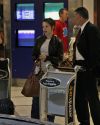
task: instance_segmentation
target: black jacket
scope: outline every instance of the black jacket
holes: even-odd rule
[[[59,40],[56,36],[52,36],[52,37],[49,44],[49,54],[47,58],[47,60],[49,60],[55,67],[59,65],[58,64],[63,60],[63,46],[62,41]],[[37,60],[40,54],[40,49],[43,43],[45,42],[46,38],[45,36],[41,36],[36,39],[36,44],[33,49],[33,55],[32,53],[33,59],[33,60]]]
[[[94,71],[98,70],[98,69],[100,66],[100,30],[94,25],[89,22],[88,22],[85,27],[79,39],[78,38],[77,46],[78,50],[83,57],[84,57],[86,65],[87,68],[92,70]]]

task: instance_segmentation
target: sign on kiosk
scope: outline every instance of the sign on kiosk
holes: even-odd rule
[[[61,80],[51,77],[50,78],[48,77],[46,78],[44,78],[41,80],[40,81],[41,84],[47,87],[55,87],[60,85],[61,84]]]

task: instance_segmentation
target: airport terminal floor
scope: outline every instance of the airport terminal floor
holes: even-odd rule
[[[30,117],[31,113],[31,109],[32,99],[31,97],[24,97],[21,93],[22,87],[16,86],[12,86],[11,91],[11,98],[14,103],[15,107],[15,115],[18,116]],[[58,115],[55,119],[55,123],[57,123],[63,125],[64,125],[64,117],[58,117]],[[78,122],[75,114],[75,121],[76,125],[78,125]],[[92,118],[91,120],[91,125],[93,125]],[[100,96],[100,89],[99,91],[99,98]]]
[[[87,8],[89,15],[89,21],[96,25],[100,28],[100,15],[99,17],[100,9],[100,0],[0,0],[0,56],[0,61],[4,62],[0,67],[0,73],[1,78],[0,85],[0,98],[4,98],[10,96],[10,91],[11,93],[11,99],[14,104],[15,108],[14,117],[16,116],[22,118],[24,116],[25,120],[32,117],[31,116],[32,97],[26,97],[21,94],[21,91],[23,87],[23,80],[25,80],[33,68],[33,49],[36,44],[36,39],[41,35],[46,33],[48,31],[42,29],[42,25],[46,23],[42,20],[45,18],[51,18],[56,21],[60,19],[59,10],[62,8],[67,8],[68,12],[67,14],[67,18],[65,22],[67,24],[63,28],[63,36],[69,40],[65,42],[70,46],[68,56],[66,53],[64,57],[68,58],[68,65],[66,60],[63,65],[67,64],[67,66],[71,65],[70,61],[72,61],[74,51],[73,49],[73,45],[76,40],[79,42],[77,38],[75,41],[76,34],[78,33],[80,27],[74,24],[75,12],[76,8],[83,7]],[[46,115],[56,111],[62,113],[67,114],[66,117],[67,120],[74,121],[73,115],[75,103],[74,102],[75,87],[76,87],[73,81],[74,76],[72,71],[72,74],[62,73],[55,70],[54,74],[49,74],[52,70],[46,74],[50,75],[49,80],[52,79],[58,82],[55,86],[51,87],[56,91],[53,90],[49,91],[50,83],[49,86],[43,85],[46,86],[49,92],[45,97],[40,94],[42,102],[45,102],[40,104],[44,104],[43,110],[47,113]],[[56,116],[54,122],[60,125],[65,125],[65,117]],[[56,106],[58,110],[54,107],[50,113],[49,106],[46,107],[45,103],[49,105],[57,105],[48,102],[49,98],[50,99],[56,102],[61,104]],[[79,56],[79,62],[81,57],[83,62],[85,62],[85,58],[82,57],[81,53],[78,52]],[[46,59],[48,63],[49,55],[48,50],[46,50]],[[79,125],[75,111],[75,125],[78,125]],[[55,55],[60,55],[55,52],[53,50],[54,56],[51,54],[54,59],[56,60]],[[71,120],[67,118],[70,113],[70,104],[71,106]],[[98,86],[99,96],[100,100],[100,81]],[[57,96],[57,97],[53,95],[56,93],[61,93],[61,96]],[[51,34],[50,38],[44,39],[46,40],[42,42],[48,41],[48,39],[50,43],[51,39]],[[81,70],[86,71],[87,69],[83,65]],[[91,117],[90,119],[90,125],[94,125]],[[61,73],[62,75],[58,77],[53,76],[58,74]],[[3,125],[13,125],[7,122],[7,123]],[[63,100],[62,95],[64,94],[67,96],[63,96],[65,100]],[[44,84],[40,84],[40,93],[41,91],[41,86]],[[58,90],[52,87],[56,87],[60,88]],[[50,29],[55,28],[52,25]],[[0,124],[1,122],[1,114],[0,115]],[[84,31],[80,33],[84,35]],[[66,125],[74,125],[73,123]],[[69,87],[69,82],[70,84],[72,88]],[[21,125],[15,123],[14,125]],[[38,66],[38,69],[42,68]],[[41,78],[47,78],[46,76]],[[58,52],[58,47],[56,45],[57,49]],[[100,50],[98,49],[92,49],[95,50]],[[50,66],[47,70],[49,71]],[[77,20],[76,22],[81,22]],[[49,125],[48,123],[44,125]],[[75,51],[77,50],[79,49],[75,49]],[[54,96],[54,98],[50,98]],[[44,106],[47,110],[45,110]],[[63,109],[62,111],[62,107],[64,107]],[[32,123],[28,123],[33,125]],[[39,125],[43,125],[42,123]],[[82,15],[78,16],[81,17]],[[5,82],[5,84],[2,83]],[[11,92],[10,90],[11,86]],[[64,20],[62,23],[63,24]],[[85,56],[88,57],[90,56]],[[22,125],[26,124],[21,124]]]

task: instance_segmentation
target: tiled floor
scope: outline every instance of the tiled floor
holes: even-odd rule
[[[30,97],[24,97],[21,93],[21,91],[22,87],[12,87],[11,91],[12,89],[11,93],[12,101],[14,102],[15,108],[15,115],[21,116],[30,117],[31,111],[32,98]],[[58,124],[64,125],[64,118],[62,117],[56,117],[55,119],[55,123],[60,123]],[[77,119],[75,118],[76,125],[78,125]],[[92,120],[91,121],[91,125],[93,125]]]
[[[21,91],[22,87],[12,87],[11,92],[11,96],[13,103],[14,101],[15,109],[15,115],[21,116],[25,116],[30,117],[31,107],[32,102],[32,98],[28,97],[24,97],[21,93]]]

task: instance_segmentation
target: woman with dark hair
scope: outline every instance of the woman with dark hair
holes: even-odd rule
[[[58,66],[63,59],[63,47],[62,43],[57,37],[53,35],[53,31],[55,26],[55,21],[53,19],[49,18],[45,19],[44,18],[42,25],[44,35],[39,36],[36,40],[36,45],[33,49],[33,60],[38,63],[41,62],[41,67],[43,72],[45,73],[46,71],[46,64],[51,63],[55,69]],[[34,118],[39,119],[39,97],[33,97],[32,108],[31,113],[31,117]],[[48,115],[48,121],[50,121],[54,122],[54,115]]]

